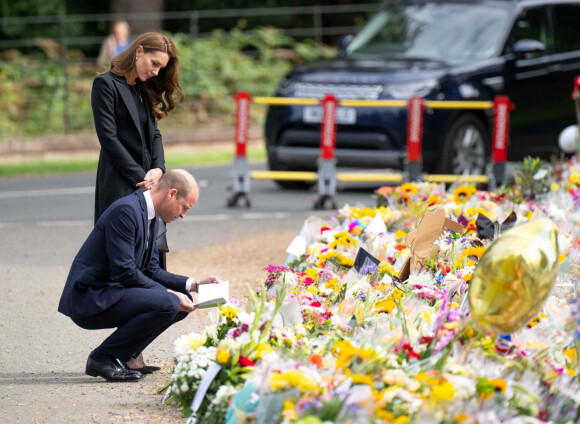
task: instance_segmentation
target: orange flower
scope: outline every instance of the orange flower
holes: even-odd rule
[[[377,189],[376,192],[378,195],[385,196],[392,194],[394,190],[394,188],[390,186],[382,186]]]
[[[309,362],[315,365],[319,368],[322,368],[323,366],[323,358],[321,355],[317,354],[312,354],[309,360]]]

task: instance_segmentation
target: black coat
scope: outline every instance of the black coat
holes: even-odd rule
[[[95,127],[101,148],[97,172],[95,196],[95,223],[108,206],[118,199],[135,191],[137,183],[143,181],[145,175],[150,169],[159,168],[165,172],[164,152],[161,135],[157,127],[157,123],[149,108],[148,100],[144,98],[148,116],[147,134],[143,134],[139,120],[138,112],[131,90],[124,77],[115,75],[109,72],[96,78],[93,83],[91,99]],[[141,88],[143,95],[145,90]]]

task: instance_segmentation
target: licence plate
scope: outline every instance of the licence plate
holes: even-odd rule
[[[355,124],[357,116],[355,108],[343,107],[336,107],[336,124]],[[321,123],[322,119],[322,112],[323,110],[321,106],[306,106],[303,110],[303,121],[306,123]]]

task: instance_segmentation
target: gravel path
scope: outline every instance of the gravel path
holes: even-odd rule
[[[157,390],[170,379],[172,363],[172,343],[178,336],[189,332],[202,330],[209,321],[208,311],[195,312],[161,336],[144,353],[147,362],[163,367],[161,372],[147,376],[140,382],[127,384],[111,383],[84,375],[84,367],[88,353],[109,334],[110,330],[86,331],[77,327],[66,317],[57,312],[57,304],[73,257],[90,231],[90,223],[72,225],[0,227],[0,423],[185,423],[175,406],[162,406]],[[170,248],[175,249],[168,255],[168,268],[175,272],[197,276],[216,275],[233,283],[231,297],[244,298],[246,284],[257,285],[265,278],[262,267],[270,263],[282,265],[286,257],[285,249],[298,232],[305,217],[297,216],[290,219],[247,225],[234,222],[206,225],[202,223],[180,222],[169,226]]]

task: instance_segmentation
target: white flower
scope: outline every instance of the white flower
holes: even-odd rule
[[[205,332],[206,336],[213,340],[217,340],[217,326],[215,325],[210,325],[206,327]]]
[[[229,385],[221,385],[216,393],[215,398],[212,403],[219,403],[220,400],[225,397],[229,397],[235,394],[237,391],[235,388]]]
[[[244,332],[235,340],[242,345],[249,344],[251,341],[250,334],[249,336],[248,332]]]
[[[186,354],[193,350],[198,349],[205,344],[207,338],[205,334],[192,333],[182,336],[174,342],[174,348],[175,356],[178,356]]]
[[[181,392],[187,392],[189,390],[189,386],[188,386],[187,382],[183,382],[180,387]]]
[[[253,321],[255,314],[254,312],[253,312],[249,314],[248,313],[244,311],[239,311],[237,317],[242,325],[243,324],[251,325]]]

